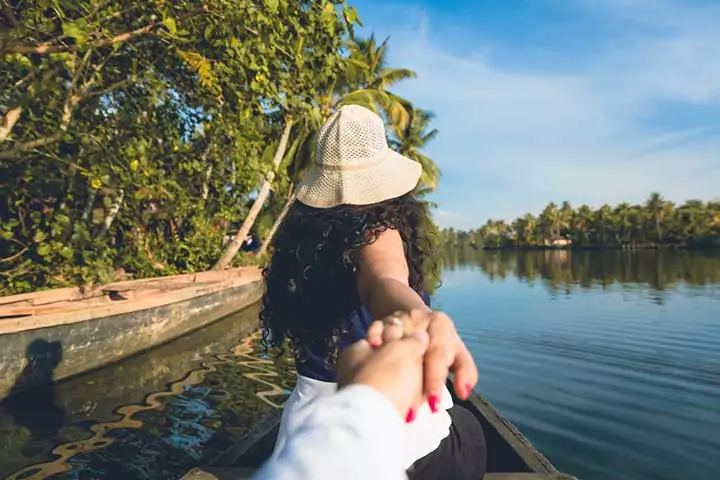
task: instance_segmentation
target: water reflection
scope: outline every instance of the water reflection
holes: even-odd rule
[[[56,406],[16,403],[14,413],[0,410],[0,478],[37,479],[61,476],[65,478],[131,478],[175,479],[196,465],[205,463],[245,434],[255,421],[282,405],[293,384],[294,375],[287,359],[262,358],[256,337],[246,337],[246,322],[230,317],[195,333],[147,353],[93,373],[56,384],[44,383]],[[29,451],[23,446],[37,436],[47,446],[41,451]],[[67,412],[64,416],[43,417],[42,409]],[[239,314],[257,316],[257,308],[251,308]],[[34,415],[37,419],[37,427],[27,424]]]
[[[652,298],[660,303],[665,297],[660,293],[674,288],[681,284],[696,288],[720,283],[720,252],[666,251],[570,251],[562,250],[532,251],[488,251],[468,249],[457,249],[443,252],[444,269],[454,272],[458,267],[477,266],[489,279],[504,279],[511,276],[534,285],[538,280],[551,291],[571,293],[574,287],[589,289],[598,287],[606,288],[614,284],[626,285],[637,284],[647,285],[657,293]]]
[[[53,440],[56,440],[60,429],[66,421],[66,414],[64,408],[56,404],[55,387],[53,381],[54,372],[62,359],[62,345],[58,342],[49,342],[38,338],[28,346],[26,352],[26,364],[7,397],[0,401],[0,408],[10,415],[16,425],[24,427],[31,434],[22,448],[23,455],[30,457],[40,455],[51,449]]]
[[[665,251],[657,252],[458,252],[450,255],[435,302],[451,316],[482,372],[478,387],[559,469],[585,480],[672,480],[676,479],[711,480],[718,479],[720,437],[720,264],[717,253]]]

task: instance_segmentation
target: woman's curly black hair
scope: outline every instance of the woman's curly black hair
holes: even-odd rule
[[[408,194],[385,202],[366,206],[354,206],[344,205],[327,209],[313,208],[297,202],[288,214],[274,240],[274,251],[269,265],[263,272],[266,289],[262,299],[261,320],[265,347],[278,347],[282,355],[284,342],[287,338],[295,358],[302,359],[305,348],[322,357],[330,364],[334,364],[338,353],[338,341],[347,331],[347,320],[361,305],[354,274],[358,267],[358,251],[376,240],[381,232],[387,229],[395,229],[401,235],[410,272],[409,285],[420,294],[436,277],[436,265],[433,258],[436,238],[426,205]]]

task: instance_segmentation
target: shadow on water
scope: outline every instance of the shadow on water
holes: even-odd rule
[[[16,380],[9,394],[0,401],[0,408],[9,413],[15,424],[26,428],[30,433],[30,437],[22,450],[23,454],[28,457],[35,457],[51,450],[53,444],[57,439],[60,430],[66,421],[66,414],[65,409],[56,403],[56,389],[53,381],[54,371],[62,360],[63,350],[61,343],[56,341],[50,342],[40,339],[36,339],[26,348],[26,365]]]
[[[14,403],[14,410],[0,408],[0,478],[22,479],[65,478],[132,480],[136,478],[175,479],[193,467],[207,462],[244,435],[255,422],[280,406],[291,390],[294,379],[288,359],[277,360],[264,356],[255,336],[247,337],[247,316],[257,317],[257,307],[250,308],[146,353],[93,372],[52,384],[52,367],[44,384],[47,392],[39,409],[45,410],[44,417],[33,418],[25,400]],[[44,439],[44,449],[29,450],[23,446],[40,431],[53,435]],[[59,361],[57,354],[39,362],[47,366]]]

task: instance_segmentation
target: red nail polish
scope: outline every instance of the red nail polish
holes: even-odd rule
[[[376,349],[380,347],[380,343],[376,341],[374,341],[370,343],[371,348]]]
[[[466,393],[468,399],[472,393],[472,387],[469,383],[465,385]]]
[[[412,408],[410,408],[407,413],[405,421],[407,422],[405,423],[410,423],[414,421],[416,417],[416,414],[414,409]]]
[[[428,398],[428,403],[432,413],[437,413],[440,400],[438,396],[436,395],[430,395]]]

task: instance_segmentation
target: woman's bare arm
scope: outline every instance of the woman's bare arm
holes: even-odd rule
[[[431,312],[422,299],[409,285],[409,269],[404,253],[402,240],[397,230],[384,230],[376,241],[362,248],[359,255],[359,266],[357,274],[358,289],[361,301],[375,319],[383,318],[397,311],[414,311]]]
[[[478,379],[478,371],[472,356],[460,338],[450,317],[427,307],[420,296],[409,285],[409,269],[405,258],[402,240],[398,232],[394,230],[385,230],[375,242],[365,247],[360,251],[358,271],[356,275],[359,293],[361,301],[375,319],[381,319],[397,311],[407,311],[415,330],[427,330],[431,342],[425,355],[425,393],[428,399],[440,399],[450,369],[455,375],[454,380],[455,392],[462,399],[467,399]],[[368,341],[373,345],[380,345],[383,329],[383,322],[375,321],[368,330]]]

